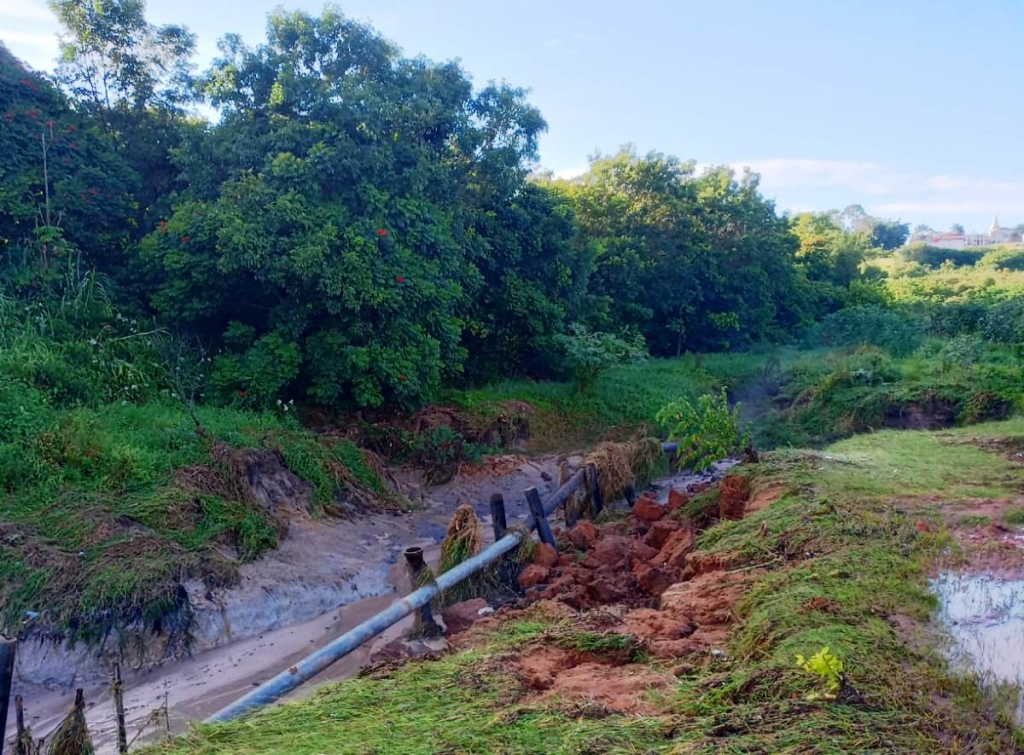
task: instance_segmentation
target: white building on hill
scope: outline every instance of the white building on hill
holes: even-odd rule
[[[953,249],[958,249],[982,247],[1005,244],[1015,244],[1021,242],[1021,237],[1012,229],[1000,227],[998,217],[994,215],[991,227],[987,233],[981,234],[963,234],[948,232],[929,232],[920,235],[911,240],[923,242],[935,247]]]

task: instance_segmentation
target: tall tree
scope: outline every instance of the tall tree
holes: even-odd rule
[[[191,60],[195,45],[195,36],[184,27],[175,25],[154,26],[145,19],[145,0],[50,0],[50,5],[64,29],[60,44],[59,64],[56,72],[58,80],[83,103],[99,113],[109,114],[116,110],[141,110],[154,106],[166,109],[178,108],[187,98]]]
[[[200,81],[211,102],[222,109],[223,121],[205,133],[194,133],[175,155],[187,186],[169,219],[144,240],[144,257],[157,285],[151,301],[157,309],[222,343],[226,352],[216,363],[214,386],[259,401],[288,390],[306,390],[319,402],[354,405],[413,404],[462,371],[467,361],[466,333],[488,331],[472,305],[495,272],[486,266],[487,250],[512,255],[504,226],[517,223],[517,208],[536,229],[553,209],[523,191],[523,182],[544,122],[518,89],[494,84],[476,92],[458,64],[406,58],[375,30],[328,8],[320,16],[276,11],[269,19],[266,43],[251,48],[232,35],[221,42],[222,55]],[[268,360],[281,364],[272,378],[256,378]],[[495,223],[477,222],[488,213],[496,213]],[[253,384],[274,384],[258,396]],[[514,292],[530,286],[508,281]],[[498,330],[507,334],[514,317]]]

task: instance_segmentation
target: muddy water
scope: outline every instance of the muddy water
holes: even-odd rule
[[[1001,682],[1024,690],[1024,579],[1005,579],[986,574],[976,575],[947,572],[932,581],[932,588],[942,601],[939,617],[950,633],[954,644],[951,655],[953,662],[964,670],[977,673],[984,682]],[[1024,722],[1024,695],[1018,702],[1017,715],[1019,721]]]
[[[504,475],[463,475],[447,485],[427,489],[410,472],[396,475],[403,492],[422,508],[412,514],[371,516],[354,522],[295,521],[280,548],[257,563],[244,566],[239,588],[213,596],[194,585],[190,590],[197,615],[198,648],[190,657],[165,659],[125,673],[125,696],[128,737],[143,742],[186,730],[189,721],[204,718],[384,608],[410,588],[398,558],[404,546],[421,545],[435,555],[452,513],[461,502],[472,502],[485,523],[489,523],[489,495],[503,493],[510,522],[527,515],[523,490],[535,486],[544,494],[557,487],[559,457],[540,460],[521,460]],[[77,687],[83,687],[88,705],[87,718],[99,755],[115,752],[115,726],[107,660],[62,648],[28,645],[20,648],[14,693],[24,695],[27,722],[38,737],[52,732],[66,712]],[[375,650],[406,632],[413,622],[410,617],[337,663],[292,694],[294,698],[308,695],[316,683],[350,677],[366,664]],[[653,486],[663,501],[670,490],[719,477],[732,463],[725,462],[698,476],[681,474],[658,481]],[[13,720],[6,736],[13,736]]]

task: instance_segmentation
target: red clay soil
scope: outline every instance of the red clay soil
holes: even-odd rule
[[[735,554],[697,552],[695,527],[672,514],[689,500],[685,495],[674,492],[667,508],[648,498],[637,502],[634,517],[597,526],[585,520],[561,535],[560,554],[546,546],[538,548],[535,560],[524,569],[519,580],[531,608],[498,612],[505,620],[524,610],[540,610],[558,617],[571,617],[571,632],[613,633],[632,636],[642,652],[672,667],[724,649],[736,617],[733,608],[746,589],[754,571],[730,571],[735,565]],[[547,697],[588,702],[617,713],[647,713],[649,691],[669,687],[674,677],[647,664],[564,649],[548,641],[523,648],[511,662],[525,686]],[[743,517],[751,491],[747,478],[732,476],[721,482],[720,512],[724,518]],[[760,509],[779,497],[781,490],[759,496]]]

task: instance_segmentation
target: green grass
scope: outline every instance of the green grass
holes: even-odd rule
[[[761,447],[793,446],[802,447],[820,445],[857,433],[895,426],[942,426],[948,424],[966,425],[1011,414],[1024,405],[1024,381],[1019,361],[1008,347],[987,346],[976,361],[965,361],[947,353],[947,341],[932,340],[911,356],[897,359],[871,347],[835,351],[819,359],[798,361],[780,373],[781,396],[787,404],[785,409],[768,411],[755,426],[755,439]]]
[[[159,754],[256,755],[263,753],[770,753],[932,752],[1019,753],[1024,743],[1012,725],[1013,702],[981,690],[974,679],[953,672],[941,653],[942,644],[925,623],[937,605],[926,580],[954,542],[939,520],[941,504],[964,499],[1003,498],[1020,490],[1021,469],[999,454],[978,448],[975,439],[1020,436],[1022,420],[935,433],[892,431],[854,437],[817,453],[784,451],[743,469],[756,491],[781,486],[786,493],[776,502],[746,519],[714,526],[698,539],[702,551],[732,551],[749,587],[737,608],[738,620],[724,660],[697,658],[679,668],[673,690],[648,696],[655,712],[646,716],[586,715],[579,704],[529,694],[510,670],[515,654],[546,644],[599,653],[629,652],[633,663],[653,663],[641,654],[632,654],[628,636],[575,629],[585,620],[559,621],[537,612],[502,623],[483,646],[449,655],[436,662],[412,662],[399,670],[322,688],[311,700],[268,708],[236,723],[198,727],[185,737],[155,748]],[[796,654],[810,656],[826,645],[843,660],[855,700],[842,703],[807,700],[820,680],[796,666]],[[916,635],[897,630],[895,618],[921,626]]]
[[[278,450],[289,468],[312,485],[315,505],[329,504],[337,490],[356,485],[388,507],[400,504],[352,443],[318,438],[287,417],[222,408],[202,408],[198,413],[205,432],[199,436],[181,406],[156,403],[141,405],[115,403],[95,408],[52,410],[46,424],[24,438],[2,444],[0,520],[0,622],[11,633],[23,630],[26,613],[41,614],[27,626],[93,641],[112,629],[141,619],[150,624],[179,609],[178,586],[182,579],[201,578],[214,586],[234,583],[239,563],[255,559],[278,545],[279,525],[242,493],[243,483],[228,466],[210,458],[216,441],[238,449]],[[201,465],[223,482],[223,491],[191,492],[174,483],[176,471]],[[235,556],[225,555],[227,545],[234,549]]]
[[[747,386],[777,379],[779,370],[820,359],[822,352],[809,352],[786,347],[768,347],[751,351],[700,355],[687,355],[679,359],[652,359],[645,362],[614,367],[599,377],[591,393],[584,395],[578,394],[570,383],[525,381],[511,381],[481,388],[446,394],[440,398],[474,413],[485,414],[504,402],[525,401],[537,409],[530,418],[531,438],[530,449],[537,452],[564,451],[607,439],[622,439],[641,431],[660,433],[665,430],[656,425],[655,416],[664,406],[680,398],[694,400],[704,393],[715,392],[724,387],[737,394],[741,401],[747,400],[744,390]]]

